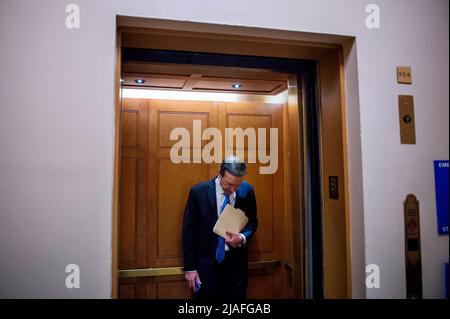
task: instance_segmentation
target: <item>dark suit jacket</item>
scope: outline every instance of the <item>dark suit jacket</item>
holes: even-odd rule
[[[218,239],[218,235],[213,232],[213,228],[218,218],[217,213],[215,179],[200,183],[191,188],[184,213],[183,234],[184,271],[197,270],[202,278],[208,277],[211,273],[214,264]],[[241,231],[245,236],[247,240],[247,244],[237,248],[228,247],[233,251],[233,255],[237,262],[247,269],[248,257],[248,252],[247,245],[257,228],[258,223],[257,216],[256,200],[254,190],[252,186],[244,181],[240,186],[236,192],[236,198],[235,207],[244,211],[249,220],[245,228]]]

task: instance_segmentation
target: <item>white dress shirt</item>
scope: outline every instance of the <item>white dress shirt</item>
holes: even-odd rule
[[[217,209],[217,215],[219,216],[221,212],[220,210],[225,200],[225,195],[219,181],[219,175],[215,180],[216,197]],[[236,191],[229,195],[230,202],[230,206],[234,207],[235,206],[236,198]],[[240,235],[244,241],[243,244],[247,243],[246,242],[246,237],[241,232]],[[225,251],[229,251],[229,248],[227,244],[225,244]]]

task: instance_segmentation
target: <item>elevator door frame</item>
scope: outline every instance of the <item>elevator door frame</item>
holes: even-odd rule
[[[118,174],[119,168],[117,147],[120,124],[119,114],[121,97],[120,81],[122,57],[121,47],[155,49],[162,50],[200,52],[216,54],[232,54],[245,53],[266,58],[281,58],[302,61],[305,72],[298,72],[297,78],[292,78],[291,83],[301,82],[303,87],[297,88],[295,84],[290,86],[288,111],[290,120],[296,119],[297,124],[289,125],[290,135],[298,138],[297,152],[290,148],[292,162],[291,173],[293,177],[291,181],[292,191],[291,201],[292,209],[304,213],[293,216],[293,235],[299,239],[298,245],[293,251],[293,266],[296,274],[295,297],[299,298],[314,297],[351,297],[351,276],[349,246],[349,214],[346,202],[348,195],[348,186],[345,180],[345,166],[337,174],[341,177],[342,189],[341,204],[345,212],[342,232],[345,239],[345,249],[341,249],[340,260],[332,260],[333,254],[327,254],[334,247],[322,247],[324,260],[309,259],[310,240],[315,236],[305,236],[311,214],[305,215],[306,211],[319,210],[320,214],[319,222],[314,225],[327,237],[327,213],[332,210],[332,205],[324,195],[326,187],[324,176],[330,171],[325,160],[321,162],[312,175],[311,161],[323,159],[330,150],[322,134],[324,123],[329,126],[324,118],[325,109],[328,115],[335,113],[340,114],[337,134],[343,137],[344,118],[341,113],[343,106],[342,47],[334,44],[328,45],[283,39],[277,41],[261,37],[238,36],[229,30],[220,29],[223,33],[203,32],[209,28],[202,28],[202,33],[195,29],[201,24],[193,24],[188,26],[195,31],[179,31],[177,25],[181,22],[171,21],[165,23],[151,19],[142,19],[146,28],[125,26],[119,27],[117,34],[116,53],[116,134],[113,212],[113,241],[112,298],[117,297],[118,277],[117,259],[118,255]],[[334,265],[340,266],[341,276],[345,277],[345,287],[334,282],[330,275]],[[326,71],[339,71],[339,82],[323,80]],[[314,267],[319,267],[324,271],[318,277],[307,277]],[[337,156],[343,161],[346,150],[345,145],[340,145]],[[118,25],[124,25],[136,19],[122,17],[118,19]],[[306,113],[308,105],[315,106],[313,112]],[[333,242],[333,238],[324,237],[324,242]],[[323,280],[323,287],[317,286],[317,280]],[[311,123],[311,116],[316,116],[316,123]],[[317,144],[314,146],[314,134],[317,134]],[[308,93],[296,95],[295,90]],[[310,157],[312,147],[316,155]],[[318,78],[311,78],[312,71]],[[341,267],[343,255],[345,266]],[[317,82],[311,87],[311,80]],[[334,102],[335,108],[329,108]],[[299,109],[299,105],[306,106]],[[332,96],[337,93],[339,97]]]

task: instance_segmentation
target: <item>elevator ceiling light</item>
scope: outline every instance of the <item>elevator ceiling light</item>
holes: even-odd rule
[[[137,84],[141,84],[145,83],[145,80],[143,79],[135,79],[135,81]]]
[[[137,88],[128,88],[124,87],[122,94],[123,98],[144,99],[180,100],[199,101],[212,101],[235,102],[256,101],[264,103],[273,103],[277,104],[286,103],[288,100],[288,95],[286,90],[276,95],[245,95],[237,93],[198,92],[188,91],[171,91],[163,90],[145,89],[145,87]]]
[[[232,84],[232,86],[234,89],[238,89],[241,88],[242,85],[239,83],[236,83]]]

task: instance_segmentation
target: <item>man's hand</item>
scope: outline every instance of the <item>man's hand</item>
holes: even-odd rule
[[[193,289],[194,293],[196,291],[195,286],[196,282],[200,284],[201,284],[201,282],[198,274],[197,271],[193,271],[191,272],[185,272],[185,278],[187,281],[190,289]]]
[[[231,231],[226,231],[226,235],[230,238],[226,240],[226,244],[231,246],[234,248],[236,248],[240,246],[244,241],[242,237],[239,233],[229,232]]]

